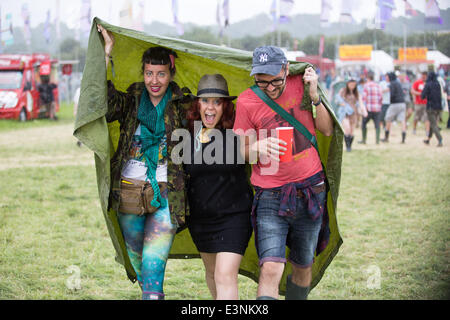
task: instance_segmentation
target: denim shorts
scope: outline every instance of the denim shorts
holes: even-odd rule
[[[322,222],[322,214],[314,221],[308,213],[307,207],[302,197],[297,197],[296,213],[292,216],[281,216],[278,214],[280,203],[280,192],[269,190],[264,190],[259,197],[256,209],[255,242],[257,250],[260,266],[267,261],[286,263],[286,244],[290,250],[288,260],[295,266],[301,268],[305,268],[309,267],[313,264],[315,251]],[[317,195],[321,205],[325,205],[326,195],[325,189]]]

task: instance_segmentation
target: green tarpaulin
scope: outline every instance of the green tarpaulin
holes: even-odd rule
[[[107,79],[111,79],[118,90],[124,91],[133,82],[142,81],[141,58],[144,51],[152,46],[164,46],[176,51],[179,57],[176,61],[177,72],[174,80],[182,87],[187,86],[195,93],[200,78],[205,74],[221,73],[227,79],[231,95],[237,95],[253,84],[253,78],[249,76],[252,58],[251,52],[160,36],[156,36],[111,25],[95,17],[91,30],[85,67],[81,85],[81,92],[74,130],[74,135],[94,153],[99,195],[102,209],[108,230],[117,255],[116,260],[124,266],[130,280],[135,281],[136,275],[131,265],[119,226],[116,212],[108,209],[108,199],[110,187],[110,160],[117,147],[119,135],[119,124],[116,122],[108,124],[105,119],[107,108]],[[313,274],[312,288],[319,282],[325,270],[336,254],[342,242],[337,225],[336,212],[341,170],[343,131],[332,112],[335,123],[334,134],[329,138],[318,133],[318,142],[321,159],[325,167],[330,187],[328,195],[328,207],[331,234],[329,243],[326,249],[316,257],[312,268]],[[200,258],[191,238],[187,228],[176,235],[171,251],[170,258]],[[252,236],[240,268],[240,273],[257,281],[259,274],[258,260]],[[115,36],[115,44],[112,54],[114,61],[115,76],[113,77],[110,65],[106,71],[102,36],[96,29],[96,23],[101,24]],[[290,74],[302,73],[309,64],[291,61]],[[285,293],[285,276],[292,271],[288,262],[280,286],[280,292]],[[320,88],[321,99],[330,111],[331,106]]]

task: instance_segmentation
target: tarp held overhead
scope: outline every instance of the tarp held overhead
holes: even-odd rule
[[[148,35],[144,33],[115,26],[95,17],[91,30],[85,68],[83,75],[79,105],[75,123],[74,134],[79,140],[94,152],[100,202],[110,236],[117,255],[116,260],[125,267],[128,276],[134,283],[136,276],[129,260],[119,225],[116,212],[108,209],[108,199],[110,187],[110,160],[117,147],[120,129],[117,122],[107,123],[105,117],[107,109],[107,79],[111,79],[118,90],[124,91],[133,82],[142,81],[141,62],[142,53],[151,46],[163,46],[176,51],[179,57],[176,61],[177,72],[174,80],[182,87],[187,86],[195,93],[199,79],[205,74],[221,73],[227,79],[231,95],[237,95],[253,84],[253,79],[249,76],[252,60],[252,53],[244,51],[160,36]],[[342,242],[336,220],[336,209],[340,180],[342,153],[342,129],[333,114],[335,125],[334,134],[330,137],[325,137],[318,133],[318,140],[321,158],[326,168],[330,189],[328,196],[328,205],[331,233],[329,245],[320,255],[316,256],[313,268],[313,287],[318,283],[328,265],[336,254]],[[171,251],[170,258],[198,258],[199,255],[186,228],[176,235]],[[112,54],[114,59],[115,77],[113,77],[110,68],[106,70],[102,36],[97,32],[97,22],[114,34],[115,44]],[[240,273],[257,281],[259,274],[258,260],[252,237],[241,265]],[[291,62],[290,73],[303,73],[308,63]],[[284,293],[286,273],[291,273],[291,266],[288,264],[279,289]],[[331,110],[329,102],[320,88],[322,100],[329,110]],[[305,102],[309,103],[309,96],[305,95]]]

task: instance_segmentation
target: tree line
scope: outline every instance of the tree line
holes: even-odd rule
[[[264,45],[280,45],[290,51],[301,50],[307,55],[318,55],[319,45],[321,35],[311,35],[303,39],[294,38],[288,31],[270,32],[260,36],[249,35],[239,38],[221,37],[209,27],[194,27],[178,38],[186,40],[218,45],[223,45],[242,50],[253,51],[256,47]],[[367,29],[361,32],[340,36],[334,35],[330,36],[324,35],[324,46],[323,57],[333,59],[337,58],[337,49],[339,44],[372,44],[375,49],[385,51],[397,60],[398,48],[405,46],[403,37],[394,35],[375,29]],[[45,52],[51,51],[52,56],[57,57],[56,51],[61,60],[79,60],[78,71],[83,71],[87,50],[87,39],[81,42],[70,36],[63,39],[59,45],[59,52],[55,48],[51,50],[45,48],[45,42],[32,39],[31,47],[24,45],[23,35],[17,32],[18,36],[14,45],[2,48],[4,53]],[[420,33],[409,34],[406,39],[406,47],[426,47],[430,50],[435,49],[450,57],[450,32],[424,32]]]
[[[257,47],[263,45],[280,45],[291,51],[296,49],[302,51],[308,55],[318,55],[320,39],[321,35],[311,35],[303,39],[294,38],[288,31],[274,32],[267,33],[261,36],[254,36],[248,35],[238,39],[231,39],[227,37],[220,38],[207,28],[194,28],[182,36],[182,39],[220,45],[229,45],[234,48],[243,50],[252,51]],[[337,57],[337,48],[339,44],[369,44],[373,45],[374,50],[382,50],[386,52],[396,59],[398,52],[398,48],[403,48],[405,38],[386,33],[381,30],[371,29],[367,29],[363,31],[349,35],[335,36],[337,35],[330,36],[324,35],[324,46],[323,57],[334,59]],[[450,57],[450,32],[426,32],[410,34],[406,37],[406,47],[426,47],[430,50],[438,50]]]

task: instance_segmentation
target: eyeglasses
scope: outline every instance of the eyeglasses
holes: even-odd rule
[[[263,89],[267,88],[270,83],[273,87],[278,87],[283,85],[286,79],[286,65],[284,68],[285,73],[283,78],[277,78],[270,81],[259,81],[255,79],[255,83],[259,88],[263,88]]]

